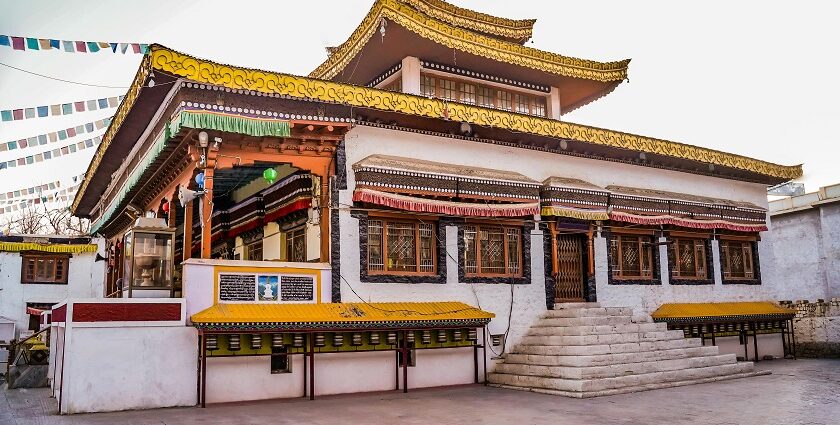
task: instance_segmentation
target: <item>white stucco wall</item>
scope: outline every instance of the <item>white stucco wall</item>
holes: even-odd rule
[[[197,331],[193,327],[180,326],[131,327],[124,326],[108,327],[73,327],[68,334],[64,349],[63,382],[59,382],[62,413],[96,412],[195,405],[197,384]],[[59,356],[62,347],[59,342]]]
[[[489,144],[357,125],[346,135],[348,190],[339,192],[339,201],[343,206],[351,205],[355,180],[351,165],[370,155],[383,154],[470,166],[492,168],[518,172],[537,181],[542,181],[551,176],[578,178],[600,186],[619,185],[685,193],[752,203],[767,208],[766,189],[764,185],[665,170]],[[358,245],[358,221],[345,209],[340,212],[342,251],[341,267],[343,276],[363,298],[379,301],[396,300],[458,300],[477,305],[498,315],[490,324],[491,333],[503,333],[507,326],[507,315],[510,299],[510,288],[506,285],[458,284],[454,260],[447,258],[447,284],[367,284],[359,282],[359,251],[351,248]],[[772,300],[767,285],[721,285],[719,277],[715,275],[715,285],[669,285],[667,281],[667,257],[664,246],[660,247],[661,274],[666,278],[662,285],[653,286],[631,285],[607,285],[607,259],[606,240],[598,237],[595,241],[595,262],[598,301],[603,305],[633,307],[640,313],[649,313],[665,302]],[[514,344],[530,324],[545,309],[542,246],[541,240],[535,239],[532,245],[532,285],[515,286],[515,303],[509,342]],[[762,276],[773,273],[773,251],[768,247],[772,236],[765,231],[758,245]],[[353,301],[357,298],[342,280],[342,301]],[[455,238],[447,231],[447,245],[453,257],[458,258]]]
[[[826,204],[795,212],[771,216],[771,225],[772,247],[776,267],[768,277],[772,279],[774,296],[781,300],[806,300],[815,301],[819,299],[828,300],[835,297],[840,297],[840,203]]]
[[[16,333],[29,328],[29,316],[26,312],[26,303],[49,303],[56,304],[70,298],[104,298],[105,261],[95,262],[96,253],[89,253],[71,254],[68,270],[68,284],[21,284],[21,277],[22,258],[20,252],[0,252],[0,315],[16,321]],[[104,239],[94,238],[93,243],[97,244],[99,252],[104,252]]]

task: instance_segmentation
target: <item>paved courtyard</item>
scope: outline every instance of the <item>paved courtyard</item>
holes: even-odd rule
[[[480,386],[467,386],[413,391],[409,393],[384,393],[323,397],[315,401],[300,400],[268,401],[207,406],[207,408],[180,408],[65,416],[55,416],[56,405],[46,389],[4,391],[0,403],[0,424],[233,424],[237,425],[302,423],[313,424],[437,424],[441,423],[526,424],[658,424],[694,423],[698,424],[840,424],[840,360],[801,360],[772,360],[758,364],[759,368],[773,370],[773,375],[707,384],[582,400]]]

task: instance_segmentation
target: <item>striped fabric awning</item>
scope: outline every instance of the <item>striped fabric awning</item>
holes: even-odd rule
[[[543,182],[541,193],[541,214],[545,216],[557,216],[592,221],[609,219],[607,211],[609,200],[609,192],[597,186],[583,180],[559,177],[550,177]]]
[[[356,183],[354,201],[371,203],[404,210],[465,216],[492,217],[512,217],[539,214],[539,183],[519,173],[383,155],[372,155],[353,165]]]

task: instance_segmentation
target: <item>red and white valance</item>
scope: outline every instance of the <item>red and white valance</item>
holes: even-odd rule
[[[754,224],[740,223],[723,220],[701,220],[676,217],[672,215],[639,215],[613,211],[608,213],[611,220],[643,225],[671,225],[689,228],[702,229],[722,229],[743,232],[760,232],[769,230],[765,224]]]
[[[366,189],[356,189],[353,198],[354,202],[365,202],[397,209],[416,212],[441,214],[471,217],[518,217],[539,214],[539,202],[525,203],[507,203],[503,204],[454,202],[403,195]]]

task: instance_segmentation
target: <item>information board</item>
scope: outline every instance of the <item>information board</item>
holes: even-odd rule
[[[280,295],[282,301],[314,301],[314,278],[311,276],[298,276],[282,275],[280,279]]]
[[[226,273],[219,273],[219,299],[222,301],[254,301],[256,290],[256,275],[252,274]]]

